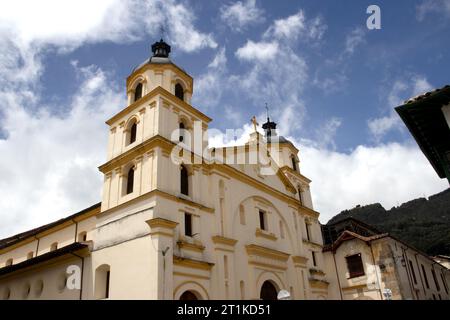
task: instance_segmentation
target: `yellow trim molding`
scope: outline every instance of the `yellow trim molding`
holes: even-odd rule
[[[173,264],[177,266],[179,266],[196,269],[203,270],[211,270],[211,269],[214,265],[214,263],[196,260],[188,258],[179,257],[174,255],[173,258]]]
[[[309,281],[310,287],[320,289],[327,289],[329,285],[329,283],[327,281],[315,279],[309,279]]]
[[[296,264],[300,266],[305,267],[307,263],[308,259],[308,258],[301,256],[292,256],[292,261],[293,259],[294,264]]]
[[[272,259],[285,262],[287,261],[290,255],[286,253],[254,244],[250,244],[245,246],[248,255],[254,255],[258,256]]]
[[[345,291],[350,291],[360,289],[367,289],[367,285],[365,284],[361,284],[359,285],[350,286],[346,287],[342,287],[342,290]]]
[[[224,237],[219,235],[215,235],[217,236],[213,236],[212,239],[215,244],[222,244],[230,246],[233,246],[239,241],[234,239]]]
[[[173,104],[176,105],[181,105],[184,109],[200,119],[208,123],[213,120],[201,112],[197,109],[185,102],[177,98],[171,93],[166,90],[160,86],[158,86],[140,99],[138,101],[134,102],[123,109],[118,113],[111,118],[106,121],[106,124],[112,125],[123,117],[131,113],[135,109],[139,107],[142,108],[142,105],[146,103],[150,100],[158,95],[162,96]]]
[[[261,237],[272,241],[276,241],[278,238],[273,233],[269,233],[266,231],[262,230],[259,228],[257,228],[255,234],[256,237]]]
[[[199,252],[203,252],[205,248],[203,245],[197,244],[189,243],[185,241],[178,241],[177,244],[178,245],[180,249],[191,250],[189,251]]]
[[[146,221],[150,228],[156,228],[160,227],[161,228],[174,229],[178,224],[178,223],[173,221],[162,218],[154,218],[147,221]]]

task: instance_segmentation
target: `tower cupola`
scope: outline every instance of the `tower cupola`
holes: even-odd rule
[[[155,42],[151,47],[153,53],[153,57],[157,57],[168,58],[171,50],[171,46],[164,42],[165,41],[161,38],[162,39],[158,42]]]
[[[267,140],[267,142],[271,143],[270,142],[272,136],[276,136],[276,123],[271,121],[269,117],[267,117],[267,122],[262,125],[262,129],[263,128],[265,132],[265,136]]]

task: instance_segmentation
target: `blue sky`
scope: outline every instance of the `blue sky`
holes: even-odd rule
[[[314,181],[311,187],[315,208],[322,213],[323,223],[341,210],[360,204],[380,202],[388,208],[415,197],[431,195],[449,186],[437,177],[393,109],[407,98],[449,84],[450,32],[450,0],[349,1],[263,1],[259,0],[217,1],[136,0],[68,1],[63,4],[52,0],[41,0],[37,6],[32,0],[0,4],[0,121],[0,175],[0,192],[5,195],[0,201],[0,215],[5,222],[0,227],[0,237],[62,217],[99,201],[102,178],[96,167],[105,161],[107,128],[103,121],[125,106],[125,79],[134,67],[149,57],[151,44],[160,38],[163,25],[164,38],[172,47],[171,59],[194,77],[193,105],[214,119],[210,126],[218,129],[237,128],[249,130],[249,119],[255,114],[263,122],[265,101],[269,104],[271,116],[283,134],[295,142],[300,149],[301,171]],[[368,30],[366,9],[373,3],[381,8],[381,30]]]

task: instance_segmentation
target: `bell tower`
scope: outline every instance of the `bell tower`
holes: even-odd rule
[[[127,104],[121,111],[105,122],[109,125],[109,138],[107,156],[107,162],[98,168],[105,174],[103,193],[102,210],[107,210],[157,189],[176,192],[172,181],[162,176],[176,172],[170,162],[170,155],[172,148],[181,142],[191,145],[194,151],[194,144],[198,146],[197,150],[204,150],[207,146],[207,127],[211,119],[190,104],[193,91],[193,78],[183,69],[173,63],[170,57],[171,47],[162,39],[150,45],[152,53],[150,58],[134,68],[126,80]],[[174,182],[178,178],[173,177]]]

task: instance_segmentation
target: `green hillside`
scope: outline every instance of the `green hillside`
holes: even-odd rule
[[[384,232],[388,232],[393,235],[416,248],[425,252],[430,255],[438,255],[436,254],[450,255],[450,188],[442,192],[429,197],[429,199],[421,198],[410,201],[386,211],[379,203],[358,207],[348,210],[343,211],[331,219],[328,223],[332,223],[351,216],[364,222],[374,226]]]

